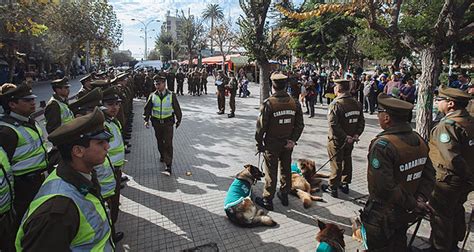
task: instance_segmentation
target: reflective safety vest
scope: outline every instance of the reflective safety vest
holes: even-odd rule
[[[95,166],[94,169],[95,169],[100,186],[101,190],[101,194],[103,198],[107,198],[113,196],[115,193],[116,182],[112,165],[109,157],[107,156],[103,164]]]
[[[55,102],[59,105],[60,108],[61,124],[65,124],[73,120],[74,119],[74,115],[72,111],[71,111],[66,103],[60,101],[53,97],[52,97],[48,103]],[[46,118],[44,119],[48,120],[48,118]]]
[[[46,145],[43,140],[43,132],[37,122],[35,122],[36,130],[17,124],[14,125],[0,120],[0,125],[8,127],[15,131],[18,137],[18,142],[12,159],[10,163],[14,176],[18,176],[32,172],[37,170],[41,170],[47,168],[47,152]]]
[[[111,225],[104,206],[100,199],[89,192],[85,195],[78,191],[78,189],[71,184],[66,182],[56,174],[55,169],[44,182],[35,198],[31,203],[23,218],[22,223],[16,237],[15,245],[17,251],[22,251],[21,243],[24,236],[24,225],[26,220],[44,203],[48,200],[56,196],[63,196],[72,200],[76,205],[79,215],[80,224],[77,232],[70,245],[70,251],[113,251],[115,246],[111,237]],[[54,243],[50,245],[54,248]]]
[[[0,163],[1,167],[0,172],[0,214],[3,214],[10,210],[12,206],[14,194],[13,186],[14,184],[13,175],[8,159],[6,152],[0,146]]]
[[[110,145],[108,152],[111,161],[113,166],[123,166],[125,162],[125,148],[121,132],[121,127],[120,122],[107,119],[105,123],[105,125],[109,131],[113,136],[109,141],[109,145]]]
[[[152,111],[152,117],[159,119],[166,119],[172,117],[174,111],[172,105],[172,93],[168,93],[163,99],[159,98],[161,97],[155,93],[154,92],[151,96],[153,106]]]

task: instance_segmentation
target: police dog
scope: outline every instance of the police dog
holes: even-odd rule
[[[239,226],[244,227],[267,226],[274,226],[278,224],[262,210],[257,208],[250,196],[251,192],[251,186],[265,176],[257,167],[249,164],[247,164],[242,171],[237,174],[233,182],[229,188],[225,200],[225,206],[224,206],[226,214],[230,221]]]
[[[320,230],[316,236],[316,240],[320,243],[317,250],[321,247],[321,251],[332,251],[341,252],[345,251],[344,233],[344,229],[341,229],[338,225],[329,223],[325,223],[318,219],[317,222]],[[332,249],[327,248],[328,246]]]
[[[311,193],[319,191],[320,186],[322,181],[320,178],[328,177],[325,175],[316,173],[315,169],[316,169],[314,161],[307,159],[298,159],[296,163],[292,165],[292,185],[291,192],[295,195],[302,201],[305,208],[309,208],[313,201],[324,201],[322,197],[311,195]]]

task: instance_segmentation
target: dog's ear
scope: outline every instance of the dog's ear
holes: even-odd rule
[[[318,219],[317,221],[318,225],[318,227],[319,227],[321,231],[325,229],[326,228],[326,224],[322,221]]]
[[[250,170],[252,166],[251,164],[248,164],[244,165],[245,170],[246,169],[249,169]]]

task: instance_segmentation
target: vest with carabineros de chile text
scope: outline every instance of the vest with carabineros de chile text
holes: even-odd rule
[[[346,98],[335,99],[333,102],[343,111],[343,116],[338,118],[338,122],[340,123],[342,128],[347,135],[352,136],[357,133],[357,128],[358,130],[357,124],[361,113],[361,109],[360,105],[358,101],[351,97],[344,97]]]
[[[291,135],[293,131],[295,123],[295,117],[297,108],[296,103],[292,98],[288,96],[288,102],[282,102],[280,97],[268,97],[268,105],[270,108],[271,113],[269,118],[270,118],[268,129],[266,133],[266,138],[273,138],[288,139]]]

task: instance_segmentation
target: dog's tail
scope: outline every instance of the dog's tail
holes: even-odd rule
[[[330,174],[318,172],[319,173],[315,173],[312,177],[313,178],[329,178],[330,176]]]
[[[361,221],[359,216],[353,218],[351,218],[352,228],[352,238],[357,241],[360,242],[362,242],[361,225]]]
[[[324,199],[323,198],[319,196],[311,195],[311,200],[315,201],[324,202]]]
[[[277,225],[277,224],[270,216],[266,215],[258,215],[260,216],[255,216],[253,222],[256,224],[261,224],[267,226],[273,227]]]
[[[297,188],[296,193],[299,198],[303,203],[303,205],[305,208],[309,208],[311,206],[312,202],[312,195],[300,189],[298,189]]]

